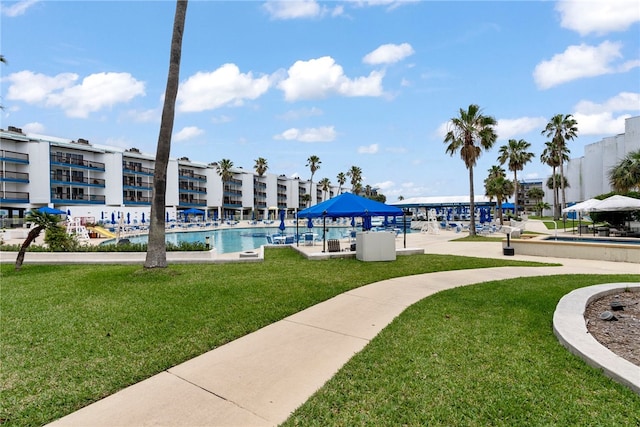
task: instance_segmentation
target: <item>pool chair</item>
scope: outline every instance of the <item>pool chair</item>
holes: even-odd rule
[[[267,244],[272,245],[270,244],[274,244],[272,237],[272,236],[267,234],[266,236]]]
[[[314,244],[314,237],[313,233],[305,233],[304,236],[304,242],[306,246],[313,246]]]
[[[285,237],[284,244],[294,244],[295,242],[295,236],[293,235],[288,235]]]
[[[338,239],[329,239],[328,241],[327,239],[328,252],[339,252],[341,251],[340,247],[340,243]]]

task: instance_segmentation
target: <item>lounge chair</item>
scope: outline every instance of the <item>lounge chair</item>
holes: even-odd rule
[[[295,236],[293,235],[288,235],[285,237],[284,244],[294,244],[295,242]]]
[[[304,241],[306,246],[313,246],[314,244],[314,235],[311,233],[308,233],[304,234]]]
[[[327,239],[328,251],[329,252],[339,252],[341,251],[340,247],[340,243],[338,239],[329,239],[328,241]]]

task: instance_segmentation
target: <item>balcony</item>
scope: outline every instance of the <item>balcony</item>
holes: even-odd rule
[[[7,203],[29,203],[29,192],[22,192],[6,191],[0,190],[0,202]]]
[[[29,164],[29,158],[28,154],[22,153],[6,150],[0,150],[0,161],[10,162],[24,164]]]
[[[56,184],[75,184],[84,186],[88,186],[104,188],[105,186],[105,179],[92,178],[77,176],[68,176],[52,173],[51,176],[51,183]]]
[[[205,175],[197,174],[192,171],[186,170],[180,170],[179,173],[179,179],[193,180],[197,180],[206,182],[206,177]]]
[[[123,162],[123,173],[140,174],[148,176],[153,176],[154,174],[154,169],[150,168],[142,167],[141,165],[137,164],[128,164],[127,162]]]
[[[81,159],[63,156],[57,155],[50,155],[50,161],[52,165],[63,165],[83,169],[87,169],[101,171],[105,171],[105,164],[101,162],[85,160]]]
[[[0,171],[0,181],[8,182],[25,183],[29,183],[29,174],[27,173],[18,172],[4,171]]]
[[[72,194],[65,194],[67,195],[51,193],[51,199],[52,203],[66,203],[89,204],[105,204],[105,196],[103,195]]]

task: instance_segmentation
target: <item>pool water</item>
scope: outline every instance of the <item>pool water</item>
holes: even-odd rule
[[[166,233],[166,243],[178,244],[182,242],[197,242],[206,243],[206,238],[208,235],[210,244],[219,254],[235,252],[241,252],[256,249],[267,243],[266,235],[280,234],[280,230],[276,227],[259,227],[255,228],[232,228],[202,231],[191,231]],[[327,227],[327,234],[326,239],[343,239],[348,237],[350,232],[354,228],[348,227]],[[301,235],[309,231],[317,234],[319,239],[322,239],[322,227],[309,229],[305,227],[298,230]],[[133,243],[147,243],[147,235],[142,235],[128,238]],[[295,235],[295,228],[289,229],[289,226],[283,234]]]
[[[603,244],[619,244],[636,245],[640,245],[640,239],[622,239],[608,238],[584,237],[562,236],[555,237],[551,236],[544,239],[550,241],[573,242],[598,243]]]

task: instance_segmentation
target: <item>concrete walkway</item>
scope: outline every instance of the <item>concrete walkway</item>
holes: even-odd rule
[[[274,426],[284,421],[351,358],[408,306],[441,290],[487,281],[532,276],[566,274],[640,274],[640,267],[634,264],[565,259],[552,259],[517,255],[510,258],[562,263],[557,267],[510,267],[442,272],[390,279],[355,289],[298,313],[136,384],[50,424],[54,426],[204,426]],[[461,255],[503,258],[501,242],[461,243],[447,242],[456,235],[429,236],[417,232],[410,246],[422,246],[426,253],[450,253]]]

